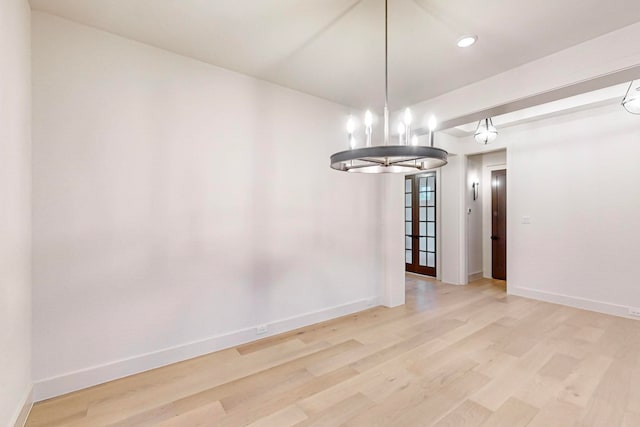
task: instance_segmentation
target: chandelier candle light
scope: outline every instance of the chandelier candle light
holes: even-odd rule
[[[364,127],[365,143],[364,147],[356,148],[357,141],[354,135],[355,129],[355,123],[353,117],[348,118],[347,131],[349,149],[335,153],[330,158],[330,167],[336,170],[348,172],[373,173],[404,173],[437,168],[446,165],[448,154],[445,150],[434,147],[434,133],[437,124],[433,116],[429,121],[429,146],[420,146],[417,135],[412,135],[411,126],[413,119],[410,109],[405,110],[402,123],[398,124],[398,145],[390,145],[389,134],[388,83],[388,0],[385,1],[385,88],[383,145],[372,145],[373,123],[373,114],[367,109],[364,118]]]

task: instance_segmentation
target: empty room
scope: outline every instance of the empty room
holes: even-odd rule
[[[0,427],[245,426],[640,427],[640,220],[640,1],[628,0],[260,0],[0,0]]]

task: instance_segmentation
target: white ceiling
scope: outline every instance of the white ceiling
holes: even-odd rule
[[[31,0],[32,7],[158,47],[357,108],[380,108],[383,100],[383,51],[384,0]],[[392,110],[418,102],[482,79],[633,23],[640,21],[640,0],[389,0],[390,100]],[[461,49],[454,44],[462,34],[478,34],[479,42],[471,48]]]

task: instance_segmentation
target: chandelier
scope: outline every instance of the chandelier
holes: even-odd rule
[[[498,137],[498,132],[495,126],[494,126],[491,118],[487,118],[489,119],[480,120],[474,135],[475,140],[482,145],[486,145],[494,141]]]
[[[442,149],[434,147],[434,132],[436,125],[435,118],[429,119],[429,146],[419,145],[417,135],[412,135],[411,128],[412,115],[409,109],[405,109],[404,120],[398,127],[398,143],[391,145],[389,138],[388,79],[388,0],[385,0],[385,88],[383,145],[372,145],[373,126],[373,114],[367,110],[364,116],[364,147],[357,147],[357,142],[354,135],[355,129],[354,119],[350,117],[347,124],[348,150],[337,152],[330,157],[330,164],[332,169],[348,172],[373,173],[405,173],[432,169],[446,165],[448,153]]]
[[[640,80],[631,82],[628,89],[622,102],[623,107],[630,113],[635,114],[640,114]]]

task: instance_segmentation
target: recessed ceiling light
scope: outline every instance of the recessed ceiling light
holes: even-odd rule
[[[477,40],[477,36],[473,35],[466,35],[457,40],[457,46],[463,48],[468,47],[474,44]]]

